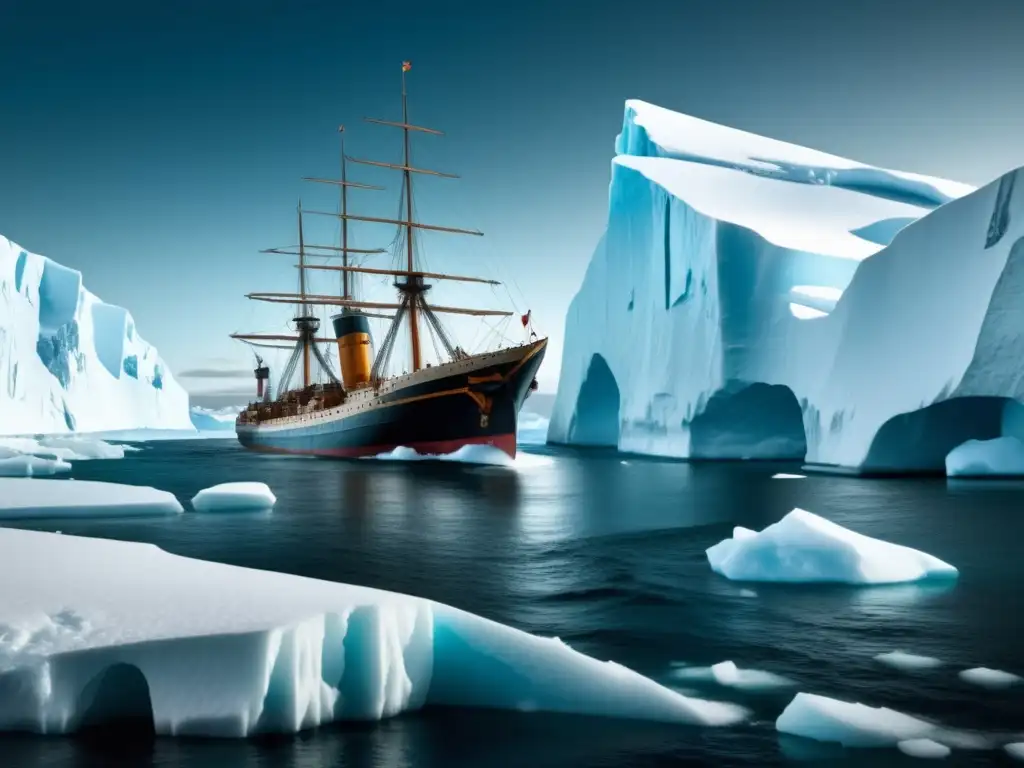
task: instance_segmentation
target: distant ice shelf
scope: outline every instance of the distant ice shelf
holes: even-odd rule
[[[1024,435],[1024,420],[1018,412],[1024,389],[1016,361],[1024,358],[1024,185],[1015,170],[978,190],[962,183],[875,167],[721,126],[638,101],[628,101],[612,167],[607,227],[568,312],[559,386],[548,432],[551,443],[616,447],[625,452],[688,458],[805,460],[809,464],[857,472],[944,472],[947,453],[968,440]]]
[[[194,430],[189,419],[187,393],[179,386],[156,351],[137,332],[134,320],[126,309],[103,302],[83,286],[81,273],[28,251],[0,235],[0,434],[19,435],[153,428]]]
[[[150,545],[0,528],[0,581],[19,584],[19,589],[0,591],[0,683],[5,693],[0,704],[0,729],[63,733],[125,716],[151,718],[157,734],[241,737],[268,732],[293,732],[338,720],[377,720],[426,706],[480,707],[639,719],[705,726],[726,726],[748,717],[743,707],[682,696],[620,665],[589,658],[555,639],[540,638],[442,604],[395,593],[178,557]]]

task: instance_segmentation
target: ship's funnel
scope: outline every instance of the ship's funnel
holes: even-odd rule
[[[261,365],[254,370],[257,383],[257,394],[258,398],[262,398],[264,394],[265,381],[266,383],[269,379],[269,368]]]
[[[373,357],[368,318],[360,312],[344,311],[340,314],[331,317],[338,344],[340,364],[344,388],[351,389],[370,382]]]

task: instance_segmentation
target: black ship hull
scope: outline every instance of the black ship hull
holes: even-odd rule
[[[473,357],[393,379],[378,391],[368,390],[350,392],[344,403],[336,408],[246,423],[241,416],[235,428],[240,443],[250,449],[264,452],[350,458],[377,455],[404,446],[423,454],[449,454],[467,445],[491,445],[515,457],[518,411],[529,394],[546,349],[546,339],[520,347]]]

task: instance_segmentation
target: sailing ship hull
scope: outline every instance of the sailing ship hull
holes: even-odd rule
[[[377,455],[404,446],[423,454],[447,454],[467,445],[491,445],[515,457],[518,412],[530,391],[546,349],[546,339],[523,346],[461,360],[392,379],[376,393],[371,390],[352,391],[344,404],[332,409],[245,424],[241,418],[235,427],[239,442],[247,448],[262,452],[348,458]]]

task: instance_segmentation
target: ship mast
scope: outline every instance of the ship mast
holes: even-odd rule
[[[353,298],[349,290],[348,253],[348,230],[347,207],[347,166],[345,152],[345,141],[344,136],[345,126],[341,125],[338,130],[340,135],[341,155],[341,200],[342,256],[342,264],[345,268],[342,272],[342,298],[347,299]]]
[[[295,320],[299,331],[303,362],[303,389],[309,387],[311,378],[310,345],[313,335],[317,329],[308,330],[312,326],[309,307],[306,303],[305,256],[305,249],[302,218],[301,198],[298,205],[298,250],[300,281],[300,302]]]
[[[407,269],[410,274],[404,283],[399,283],[398,288],[408,300],[412,373],[421,368],[421,357],[417,303],[418,296],[423,289],[422,277],[411,275],[415,271],[414,256],[414,238],[412,198],[412,179],[410,169],[410,137],[408,117],[408,103],[406,81],[406,74],[411,68],[410,62],[402,62],[402,113],[404,182],[406,217]]]

